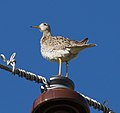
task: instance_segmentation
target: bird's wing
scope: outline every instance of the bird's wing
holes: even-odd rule
[[[74,44],[74,46],[78,44],[79,43],[83,43],[78,41],[72,40],[71,40],[68,38],[67,38],[60,36],[54,36],[56,37],[52,37],[52,41],[53,39],[52,44],[55,46],[53,47],[57,47],[59,49],[65,49],[67,47],[72,47]]]
[[[79,41],[79,43],[83,44],[87,44],[89,40],[87,39],[89,38],[85,38],[85,39]]]
[[[53,43],[53,46],[54,44],[53,49],[59,50],[62,49],[66,49],[66,48],[74,53],[76,53],[86,48],[92,47],[97,45],[95,44],[87,44],[88,42],[88,38],[86,38],[80,41],[70,40],[69,38],[65,38],[61,36],[55,36],[57,37],[52,37],[53,41],[52,45]]]

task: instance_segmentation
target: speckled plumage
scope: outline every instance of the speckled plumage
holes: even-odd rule
[[[86,38],[80,41],[71,40],[67,38],[65,38],[61,36],[52,36],[51,31],[49,24],[45,23],[43,23],[38,26],[33,26],[31,27],[36,28],[41,29],[39,30],[43,32],[43,35],[40,41],[41,49],[41,53],[44,58],[50,61],[54,61],[59,63],[60,64],[59,60],[60,61],[62,62],[60,63],[66,62],[67,65],[69,61],[77,56],[79,52],[85,49],[86,48],[92,47],[97,45],[95,44],[88,44],[88,38]],[[59,67],[59,75],[61,75],[61,71]],[[66,72],[66,76],[68,76],[68,72]],[[68,70],[69,69],[65,70],[68,71]],[[67,69],[67,66],[66,67]]]

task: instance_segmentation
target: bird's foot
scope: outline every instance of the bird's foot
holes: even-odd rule
[[[68,74],[67,72],[65,77],[68,78]]]
[[[58,76],[63,76],[60,74],[58,74]]]

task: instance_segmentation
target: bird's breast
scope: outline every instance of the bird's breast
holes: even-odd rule
[[[71,54],[69,50],[66,49],[62,50],[55,50],[50,47],[41,47],[41,53],[44,58],[50,61],[53,61],[58,62],[58,58],[61,58],[63,63],[64,62],[65,62],[70,60],[77,56],[77,54]]]

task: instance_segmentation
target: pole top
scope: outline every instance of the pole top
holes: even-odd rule
[[[85,98],[84,98],[79,94],[73,90],[69,88],[52,88],[54,89],[49,89],[40,95],[34,102],[31,113],[90,113],[89,107],[87,102]]]

